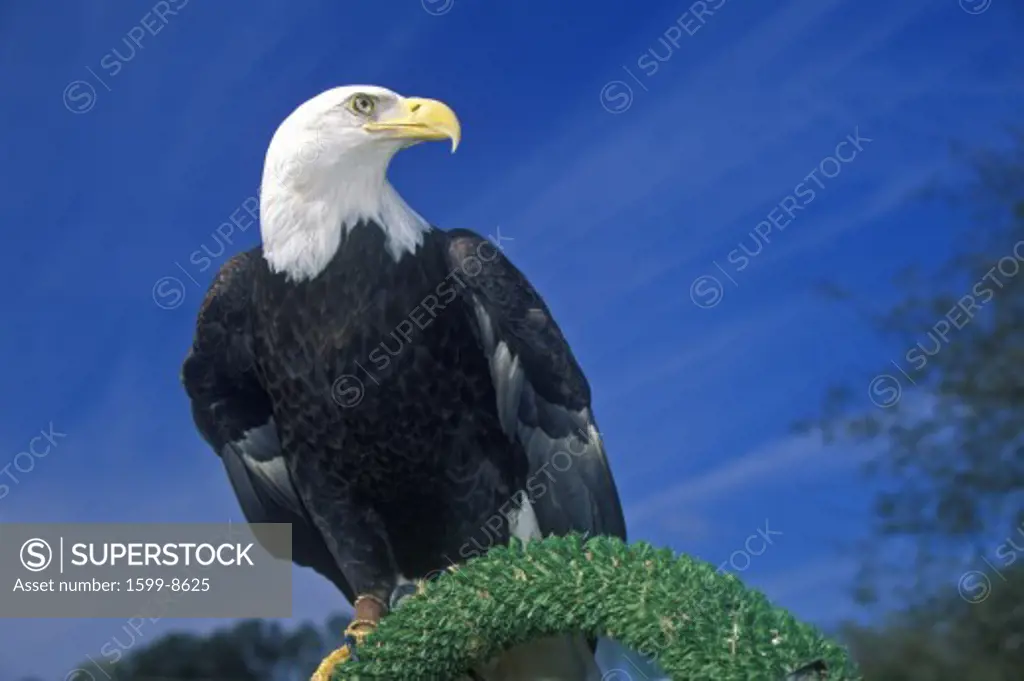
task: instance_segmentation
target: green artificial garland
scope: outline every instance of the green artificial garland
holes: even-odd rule
[[[628,545],[615,538],[568,536],[497,548],[423,585],[419,593],[404,601],[401,608],[385,617],[351,659],[335,667],[332,681],[383,679],[391,681],[449,681],[463,676],[474,664],[531,639],[566,632],[612,637],[627,647],[654,658],[672,680],[783,681],[789,673],[819,661],[826,665],[828,681],[852,681],[862,679],[845,650],[785,611],[772,606],[763,594],[745,587],[735,576],[716,573],[712,565],[643,543]]]

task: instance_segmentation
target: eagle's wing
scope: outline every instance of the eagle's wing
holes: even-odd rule
[[[332,581],[351,602],[354,597],[301,500],[285,462],[273,417],[272,405],[258,378],[251,324],[253,285],[262,252],[257,248],[235,256],[221,267],[200,308],[194,342],[182,369],[182,380],[191,402],[193,417],[199,432],[221,458],[246,519],[251,523],[290,523],[292,527],[292,560],[299,565],[312,568]]]
[[[592,412],[589,384],[544,301],[520,271],[491,242],[468,230],[447,231],[447,253],[452,270],[450,275],[475,313],[481,344],[489,361],[501,424],[508,436],[521,444],[529,460],[530,477],[526,489],[543,535],[562,535],[571,531],[627,538],[619,497]]]

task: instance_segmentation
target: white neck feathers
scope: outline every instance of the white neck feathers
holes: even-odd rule
[[[423,242],[423,234],[431,228],[428,222],[408,206],[386,179],[387,159],[368,158],[361,164],[360,159],[348,158],[343,169],[317,158],[285,164],[273,164],[273,146],[268,155],[261,186],[260,215],[263,254],[272,271],[284,273],[292,281],[313,279],[327,267],[337,252],[343,236],[361,222],[373,221],[382,227],[386,235],[386,247],[396,262],[406,253],[414,253]]]

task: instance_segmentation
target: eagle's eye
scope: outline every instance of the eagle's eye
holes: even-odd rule
[[[374,112],[375,106],[375,102],[373,98],[367,95],[361,94],[357,94],[350,99],[349,107],[356,113],[363,116],[370,116]]]

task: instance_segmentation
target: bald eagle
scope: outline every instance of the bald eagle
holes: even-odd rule
[[[355,606],[356,616],[348,633],[360,642],[409,585],[504,542],[572,532],[626,536],[623,512],[592,411],[589,384],[546,304],[526,278],[493,243],[468,229],[438,230],[407,205],[385,177],[394,153],[425,140],[451,140],[453,153],[461,137],[460,123],[449,106],[435,100],[404,97],[377,86],[333,88],[300,105],[276,130],[266,154],[260,194],[261,246],[235,256],[221,268],[199,310],[194,342],[181,370],[197,429],[221,459],[246,518],[252,523],[292,523],[292,561],[325,575]],[[517,678],[593,679],[593,657],[574,667],[568,661],[579,648],[576,638],[543,662],[518,662]]]

